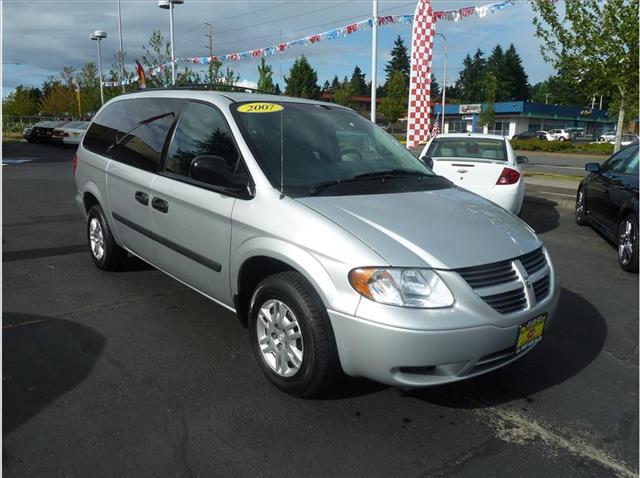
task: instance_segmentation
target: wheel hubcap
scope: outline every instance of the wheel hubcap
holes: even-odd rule
[[[621,263],[626,264],[630,262],[633,255],[633,249],[635,232],[633,229],[633,225],[631,221],[625,220],[621,225],[619,230],[618,247],[618,252]]]
[[[103,231],[100,222],[95,218],[91,218],[89,225],[89,238],[91,251],[93,255],[97,260],[101,260],[104,255],[105,250],[104,247],[104,240]]]
[[[289,307],[282,301],[271,299],[262,304],[258,315],[257,334],[258,343],[265,362],[279,375],[285,377],[291,377],[298,372],[302,364],[304,353],[303,339],[297,319]]]

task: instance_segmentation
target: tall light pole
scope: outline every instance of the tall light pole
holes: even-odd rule
[[[377,20],[378,14],[378,0],[373,0],[373,10],[372,41],[372,51],[371,84],[371,114],[370,119],[374,124],[376,121],[376,104],[377,90],[376,92],[377,84],[377,30],[378,24]]]
[[[170,13],[170,44],[171,54],[172,76],[172,85],[175,85],[176,78],[175,67],[174,39],[173,11],[176,5],[183,4],[185,0],[158,0],[158,6],[163,9],[168,9]]]
[[[125,78],[124,77],[124,61],[123,38],[122,27],[121,8],[121,4],[120,0],[117,0],[117,8],[118,20],[119,36],[120,58],[120,71],[121,77],[120,75],[122,90],[123,94],[125,91],[125,86],[123,82]]]
[[[440,33],[436,33],[436,35],[442,37],[445,43],[444,54],[444,68],[443,79],[442,96],[441,109],[442,107],[441,129],[441,133],[444,134],[445,132],[445,109],[446,87],[446,83],[447,61],[447,55],[448,51],[447,42],[446,36]]]
[[[103,79],[102,67],[101,44],[101,40],[107,38],[107,33],[104,31],[97,30],[91,34],[90,39],[97,41],[98,49],[98,54],[99,76],[100,86],[101,104],[104,104]]]

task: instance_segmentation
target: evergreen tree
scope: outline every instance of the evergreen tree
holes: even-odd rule
[[[486,71],[484,78],[483,87],[486,94],[486,103],[483,107],[479,119],[481,125],[487,125],[490,133],[494,128],[495,109],[494,105],[496,98],[498,87],[497,79],[491,71]]]
[[[331,86],[328,80],[326,80],[323,85],[321,91],[323,93],[331,93]]]
[[[393,126],[407,109],[408,97],[408,88],[406,84],[404,73],[401,71],[394,71],[387,82],[387,95],[382,100],[380,104],[380,111],[390,123],[393,132]]]
[[[289,72],[289,78],[285,77],[286,88],[284,95],[305,98],[318,99],[320,96],[320,88],[317,83],[317,72],[311,66],[303,54],[300,58],[296,59]]]
[[[456,83],[456,87],[459,92],[459,97],[462,102],[469,103],[478,102],[483,100],[483,81],[486,62],[483,57],[484,53],[478,48],[473,57],[467,54],[463,61],[463,68]]]
[[[441,91],[440,86],[437,81],[434,75],[432,73],[431,78],[430,94],[432,99],[435,98],[441,98]]]
[[[509,93],[511,90],[511,79],[505,67],[504,57],[504,53],[500,44],[497,44],[493,49],[489,57],[486,62],[482,77],[483,84],[482,93],[480,100],[486,101],[489,93],[485,88],[487,83],[486,79],[486,75],[489,74],[493,76],[497,85],[496,92],[495,101],[506,101],[511,99]]]
[[[341,105],[346,106],[351,106],[354,93],[353,87],[351,82],[345,77],[345,81],[342,82],[340,86],[332,93],[334,102]]]
[[[279,85],[279,83],[276,83],[274,91],[274,94],[279,95],[283,94],[282,93],[281,89]]]
[[[266,64],[264,56],[260,58],[260,63],[258,66],[258,70],[259,76],[257,84],[257,89],[262,91],[273,92],[275,87],[274,86],[272,77],[273,73],[272,67]]]
[[[408,87],[409,82],[410,68],[410,60],[408,51],[401,37],[398,35],[394,43],[394,47],[391,52],[391,58],[385,67],[386,77],[387,84],[394,72],[400,72],[404,75],[405,83]]]
[[[340,82],[337,76],[338,75],[335,75],[331,83],[331,91],[335,91],[336,89],[340,87]]]
[[[505,53],[503,58],[503,62],[506,73],[509,77],[509,82],[510,88],[508,93],[507,100],[512,100],[525,101],[529,99],[529,94],[530,86],[528,81],[528,77],[522,65],[522,61],[513,44],[512,43]]]
[[[2,101],[3,115],[26,116],[36,115],[39,111],[39,104],[42,97],[42,92],[38,89],[22,85],[18,85],[15,90],[8,94]]]
[[[353,73],[351,77],[350,84],[353,95],[351,96],[362,96],[367,94],[367,84],[365,80],[365,74],[363,74],[357,64],[354,69]]]

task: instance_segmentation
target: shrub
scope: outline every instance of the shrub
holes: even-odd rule
[[[594,154],[604,154],[609,155],[613,153],[613,145],[606,143],[599,143],[595,144],[589,143],[578,143],[555,141],[550,141],[535,139],[522,140],[518,139],[512,139],[511,143],[514,149],[520,150],[531,151],[558,152],[584,152]]]

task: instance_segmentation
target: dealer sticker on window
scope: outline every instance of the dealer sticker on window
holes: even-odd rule
[[[237,109],[238,112],[247,113],[268,113],[281,111],[285,108],[281,105],[272,103],[262,102],[256,102],[252,103],[247,103],[239,106]]]

